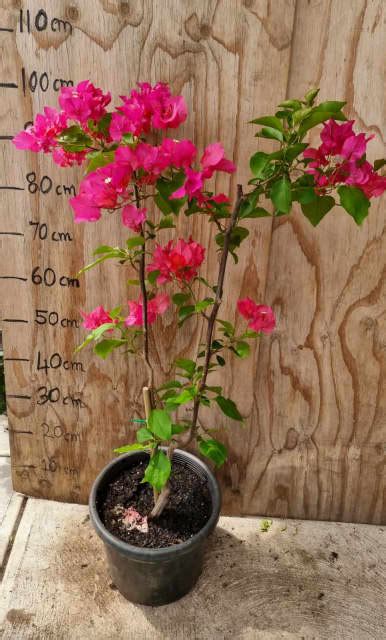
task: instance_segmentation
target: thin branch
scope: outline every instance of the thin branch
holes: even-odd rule
[[[181,440],[179,444],[171,440],[167,452],[167,456],[171,460],[175,449],[179,446],[185,447],[193,440],[197,433],[199,427],[198,422],[200,403],[200,396],[205,387],[212,355],[213,355],[212,346],[213,336],[217,315],[222,302],[223,289],[230,243],[232,232],[236,226],[239,212],[243,197],[242,185],[238,185],[235,205],[230,219],[224,235],[224,242],[221,255],[216,288],[216,296],[211,313],[207,319],[208,325],[206,339],[206,354],[203,372],[197,395],[194,400],[192,422],[189,430],[187,439]],[[167,503],[170,491],[168,482],[162,490],[156,503],[149,517],[154,518],[160,515]]]

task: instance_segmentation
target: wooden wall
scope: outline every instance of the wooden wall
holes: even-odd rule
[[[140,366],[117,355],[105,363],[84,352],[74,358],[73,351],[84,332],[73,325],[81,309],[88,310],[101,303],[108,307],[128,299],[124,275],[118,267],[104,265],[87,274],[76,288],[69,280],[90,256],[92,248],[109,238],[111,244],[122,242],[125,235],[118,220],[111,217],[95,225],[74,226],[63,185],[79,184],[80,171],[54,168],[48,158],[17,152],[8,139],[47,104],[56,105],[59,79],[77,82],[85,78],[113,92],[115,99],[140,80],[167,81],[185,96],[192,112],[181,133],[192,137],[199,147],[219,139],[238,166],[237,181],[247,180],[248,159],[258,146],[247,120],[270,111],[284,96],[299,97],[311,86],[320,86],[323,99],[348,99],[348,111],[362,129],[377,136],[370,147],[373,158],[384,155],[385,115],[384,103],[386,16],[383,0],[190,0],[81,0],[0,1],[0,30],[0,187],[19,187],[1,189],[0,242],[0,297],[14,481],[15,488],[27,494],[77,502],[85,501],[94,475],[112,456],[112,448],[133,438],[130,418],[142,415],[140,390],[144,372]],[[220,424],[231,455],[221,474],[225,512],[385,523],[384,474],[386,400],[385,225],[384,200],[373,206],[369,219],[359,230],[341,210],[333,211],[315,231],[297,212],[286,219],[250,221],[251,240],[230,276],[225,311],[233,318],[237,297],[247,295],[273,305],[279,320],[277,332],[262,341],[248,361],[233,362],[224,385],[248,417],[243,428],[212,413],[212,425]],[[171,355],[189,355],[202,338],[199,328],[188,322],[176,341],[172,315],[164,317],[151,338],[161,379]],[[192,235],[202,243],[208,243],[210,230],[196,220]],[[46,175],[53,181],[44,180],[36,193],[30,193],[31,171],[39,182]],[[34,268],[40,276],[46,271],[47,285],[31,282]],[[213,252],[205,265],[209,276],[217,265]],[[230,180],[222,175],[216,187],[227,190]],[[187,233],[192,220],[181,220],[180,233]],[[50,369],[38,368],[55,353]]]

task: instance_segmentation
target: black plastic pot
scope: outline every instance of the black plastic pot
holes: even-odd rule
[[[200,476],[206,478],[212,501],[212,510],[210,518],[202,529],[188,541],[165,548],[155,549],[140,548],[129,544],[112,535],[105,527],[100,518],[98,508],[107,486],[124,470],[142,460],[148,459],[148,454],[142,451],[130,452],[119,457],[106,466],[98,476],[92,488],[89,501],[90,516],[97,533],[104,542],[112,581],[121,593],[132,602],[153,606],[163,605],[175,601],[189,592],[195,584],[202,570],[204,552],[206,540],[218,522],[221,505],[221,495],[217,481],[208,467],[201,460],[189,453],[178,449],[174,451],[173,460],[188,467]]]

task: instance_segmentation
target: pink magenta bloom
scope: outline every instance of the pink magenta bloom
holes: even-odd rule
[[[236,169],[235,165],[230,160],[226,159],[224,149],[221,143],[214,143],[207,146],[201,159],[201,164],[203,171],[203,178],[211,178],[215,171],[221,171],[229,173],[233,173]]]
[[[175,277],[177,280],[189,282],[196,276],[205,256],[205,248],[201,245],[190,238],[188,242],[180,238],[173,247],[173,241],[169,241],[166,246],[163,247],[157,244],[153,254],[153,262],[148,265],[148,271],[159,271],[160,273],[156,281],[161,284],[170,281]]]
[[[187,107],[183,96],[173,96],[161,100],[155,108],[152,118],[152,124],[154,128],[159,129],[176,128],[187,119]]]
[[[184,184],[177,190],[171,194],[170,199],[179,199],[184,197],[187,195],[190,200],[195,197],[199,197],[202,191],[203,185],[203,176],[202,172],[197,172],[193,170],[188,168],[185,173],[186,173],[186,180]]]
[[[122,221],[123,225],[136,232],[140,230],[141,226],[146,219],[146,208],[139,209],[133,205],[130,204],[125,206],[122,210]]]
[[[119,200],[126,198],[129,194],[127,188],[131,175],[127,167],[115,163],[111,163],[92,172],[85,177],[81,182],[79,194],[70,200],[70,204],[75,212],[75,222],[79,222],[88,221],[92,222],[98,220],[101,215],[100,209],[105,208],[109,209],[117,206]]]
[[[262,332],[267,334],[272,333],[276,325],[275,315],[271,307],[264,305],[258,305],[250,298],[249,297],[242,299],[238,299],[237,306],[239,312],[244,318],[248,320],[248,327],[257,332]]]
[[[129,96],[120,96],[124,104],[117,108],[117,112],[113,114],[110,129],[110,134],[113,140],[119,141],[125,133],[130,133],[138,137],[144,133],[148,133],[152,127],[158,129],[176,128],[187,118],[187,109],[183,96],[172,96],[168,84],[158,83],[153,87],[148,83],[138,83],[139,90],[132,90]]]
[[[62,87],[59,97],[59,103],[68,118],[78,121],[85,125],[89,119],[98,121],[106,114],[106,106],[111,102],[111,93],[104,94],[102,90],[94,86],[89,80],[80,82],[76,87]]]
[[[333,120],[324,123],[321,135],[322,143],[318,149],[309,148],[304,151],[304,157],[311,160],[307,166],[306,172],[314,176],[316,184],[322,188],[343,184],[351,185],[361,189],[368,198],[380,196],[386,189],[386,178],[378,175],[371,164],[365,160],[366,148],[367,144],[374,136],[366,137],[364,133],[355,134],[353,130],[354,120],[340,124]]]
[[[158,294],[147,303],[147,319],[149,324],[153,324],[159,315],[163,314],[168,308],[170,304],[170,297],[166,294]],[[132,326],[142,326],[143,322],[143,304],[141,300],[137,301],[128,301],[129,313],[125,320],[125,325],[129,327]]]
[[[189,139],[175,140],[168,138],[164,138],[159,149],[160,154],[165,158],[165,166],[173,166],[177,168],[188,168],[195,160],[197,153],[197,148]]]
[[[59,146],[52,150],[52,157],[55,163],[63,167],[70,167],[76,165],[81,165],[85,159],[87,154],[86,152],[69,152],[65,151],[62,147]]]
[[[106,323],[110,323],[114,321],[109,314],[103,307],[104,306],[99,306],[92,311],[88,314],[80,312],[83,318],[83,325],[86,329],[93,330]]]
[[[33,125],[26,128],[26,130],[19,133],[13,138],[13,143],[18,149],[29,150],[36,152],[42,151],[46,153],[50,152],[53,148],[57,146],[57,138],[67,126],[67,116],[62,112],[60,112],[53,108],[45,107],[43,114],[37,114]]]

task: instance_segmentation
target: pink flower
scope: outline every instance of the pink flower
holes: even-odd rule
[[[147,302],[147,319],[149,324],[153,324],[159,315],[163,314],[168,308],[170,304],[170,297],[166,294],[159,294]],[[132,326],[142,326],[143,322],[143,303],[140,299],[139,301],[128,301],[129,313],[125,320],[125,325],[129,327]]]
[[[80,188],[79,195],[70,199],[70,203],[75,212],[75,222],[90,221],[95,221],[99,219],[101,215],[100,209],[105,208],[109,209],[117,206],[119,200],[124,199],[129,196],[128,185],[131,175],[127,167],[115,163],[111,163],[88,174],[81,183]]]
[[[74,211],[74,220],[76,223],[87,222],[94,222],[100,219],[101,215],[101,209],[95,205],[89,197],[85,195],[79,195],[70,199],[69,202]]]
[[[130,204],[125,206],[122,210],[122,221],[123,225],[136,232],[138,232],[141,228],[141,226],[146,219],[146,208],[139,209],[133,205]]]
[[[203,176],[202,172],[197,172],[193,170],[188,168],[185,172],[187,177],[185,183],[181,187],[171,194],[170,199],[179,199],[184,197],[187,195],[190,200],[195,197],[199,197],[202,192],[203,184]]]
[[[221,194],[215,195],[210,197],[210,200],[215,202],[217,204],[229,204],[230,202],[229,198],[223,193],[219,193]]]
[[[59,103],[68,118],[78,121],[85,125],[89,119],[98,121],[106,114],[106,106],[111,102],[111,93],[104,94],[101,89],[97,88],[88,80],[80,82],[76,87],[62,87],[59,97]]]
[[[99,306],[92,311],[88,314],[80,312],[83,318],[83,326],[87,329],[93,330],[106,323],[110,323],[114,322],[114,321],[109,314],[103,307],[104,306]]]
[[[197,276],[198,270],[204,260],[205,254],[205,248],[190,238],[188,242],[180,238],[173,247],[173,241],[169,241],[166,246],[163,247],[157,244],[153,254],[153,262],[148,265],[148,271],[159,271],[160,273],[156,281],[161,284],[170,281],[174,277],[178,280],[188,282]]]
[[[264,305],[258,305],[250,298],[248,297],[243,299],[238,299],[237,306],[238,310],[241,315],[248,320],[248,327],[257,332],[262,332],[268,334],[274,330],[276,325],[275,316],[271,307]]]
[[[157,129],[176,128],[187,119],[187,107],[183,96],[173,96],[161,100],[155,109],[152,119],[152,126]]]
[[[172,96],[168,84],[158,83],[153,87],[148,83],[138,83],[139,90],[132,90],[129,96],[121,96],[123,103],[113,115],[110,130],[110,134],[114,141],[119,141],[125,133],[131,133],[137,137],[150,131],[151,127],[160,129],[175,128],[187,118],[187,110],[183,96]]]
[[[52,150],[52,157],[55,163],[63,167],[70,167],[76,165],[81,165],[85,159],[87,154],[86,152],[76,152],[74,153],[65,151],[62,147],[59,146]]]
[[[348,176],[345,181],[346,184],[358,187],[363,191],[367,198],[377,197],[381,196],[386,189],[386,177],[381,176],[376,173],[372,165],[369,162],[365,161],[358,165],[355,162],[348,170]]]
[[[342,149],[344,144],[347,139],[355,135],[353,129],[354,120],[341,123],[340,125],[336,120],[331,119],[324,123],[322,131],[320,135],[322,141],[321,150],[324,155],[341,155]]]
[[[225,154],[223,146],[219,143],[214,143],[207,146],[201,159],[202,172],[204,179],[211,178],[215,171],[221,171],[229,173],[233,173],[236,169],[235,165],[229,160],[225,158]]]
[[[53,108],[45,107],[43,114],[38,114],[35,119],[34,124],[18,134],[13,139],[13,144],[19,149],[27,149],[36,152],[42,151],[47,153],[57,146],[57,138],[67,126],[67,116],[62,112],[60,112]]]
[[[197,153],[197,148],[191,141],[186,139],[180,140],[175,140],[168,138],[164,138],[159,149],[161,155],[165,158],[166,166],[173,166],[177,168],[188,168],[195,160]]]

